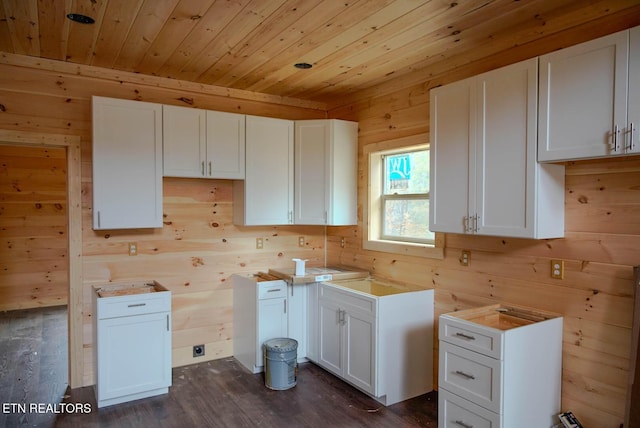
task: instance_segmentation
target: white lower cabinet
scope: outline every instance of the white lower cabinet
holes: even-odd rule
[[[172,382],[171,373],[171,293],[155,283],[152,292],[138,293],[147,285],[133,286],[115,286],[95,287],[94,292],[94,331],[96,339],[95,359],[97,376],[96,393],[98,407],[102,407],[166,393]]]
[[[509,427],[530,428],[553,427],[560,409],[560,399],[562,372],[562,318],[557,315],[529,309],[494,305],[486,307],[460,311],[440,316],[439,328],[440,339],[439,354],[439,428],[485,428]]]
[[[265,280],[258,277],[249,277],[237,274],[232,276],[233,290],[234,320],[233,355],[241,364],[253,373],[263,372],[264,366],[264,356],[263,345],[265,341],[276,338],[287,337],[287,283],[282,280]]]
[[[389,405],[432,391],[433,307],[433,290],[408,291],[378,284],[371,280],[354,280],[330,283],[320,283],[317,287],[317,314],[310,313],[308,358],[373,397],[384,405]],[[316,297],[312,287],[308,300],[311,308]],[[372,292],[362,291],[361,285]]]

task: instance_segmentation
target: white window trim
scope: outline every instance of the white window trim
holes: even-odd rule
[[[380,239],[381,233],[381,210],[379,198],[373,196],[381,193],[382,180],[379,176],[372,180],[372,171],[380,175],[382,159],[379,155],[382,152],[406,149],[415,150],[422,148],[429,148],[427,143],[415,144],[415,137],[410,137],[366,145],[363,149],[363,156],[365,172],[364,177],[366,196],[363,206],[363,248],[368,250],[408,255],[428,258],[443,259],[445,238],[443,233],[435,233],[434,244],[400,242]]]

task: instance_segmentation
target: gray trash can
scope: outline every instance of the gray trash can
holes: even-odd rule
[[[296,385],[297,375],[297,351],[298,343],[295,339],[285,338],[276,338],[265,341],[264,345],[265,355],[265,386],[274,390],[284,390],[289,389]]]

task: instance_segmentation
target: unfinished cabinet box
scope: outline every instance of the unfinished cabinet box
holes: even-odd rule
[[[161,228],[163,224],[162,207],[162,105],[153,103],[107,98],[94,96],[92,100],[93,118],[93,229]]]
[[[141,283],[101,286],[94,286],[93,291],[95,351],[95,365],[97,373],[96,392],[98,408],[166,393],[172,382],[171,371],[171,292],[156,282],[150,281]]]
[[[484,307],[460,311],[442,315],[439,322],[439,397],[438,428],[478,427],[493,428],[519,427],[524,428],[550,427],[555,426],[560,408],[562,373],[562,317],[541,311],[500,305]]]

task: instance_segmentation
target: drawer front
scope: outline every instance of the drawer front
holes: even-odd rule
[[[353,311],[367,315],[376,316],[377,299],[374,297],[369,297],[342,289],[326,284],[320,284],[319,299],[330,300],[338,303],[339,306],[349,311]]]
[[[97,303],[98,319],[106,319],[110,318],[128,316],[148,314],[160,312],[171,312],[171,293],[167,291],[154,293],[125,296],[97,298]]]
[[[497,359],[502,359],[502,346],[503,334],[499,331],[490,329],[444,315],[439,319],[439,338],[444,341]]]
[[[499,414],[490,411],[451,393],[444,389],[438,391],[439,406],[438,404],[438,428],[502,428],[501,418]]]
[[[277,280],[279,281],[257,282],[258,290],[258,299],[260,300],[276,298],[281,298],[286,297],[287,293],[287,286],[286,282],[282,280]]]
[[[439,386],[496,413],[500,413],[501,401],[501,395],[502,361],[479,354],[445,342],[441,342],[439,353],[440,362],[439,377]]]

